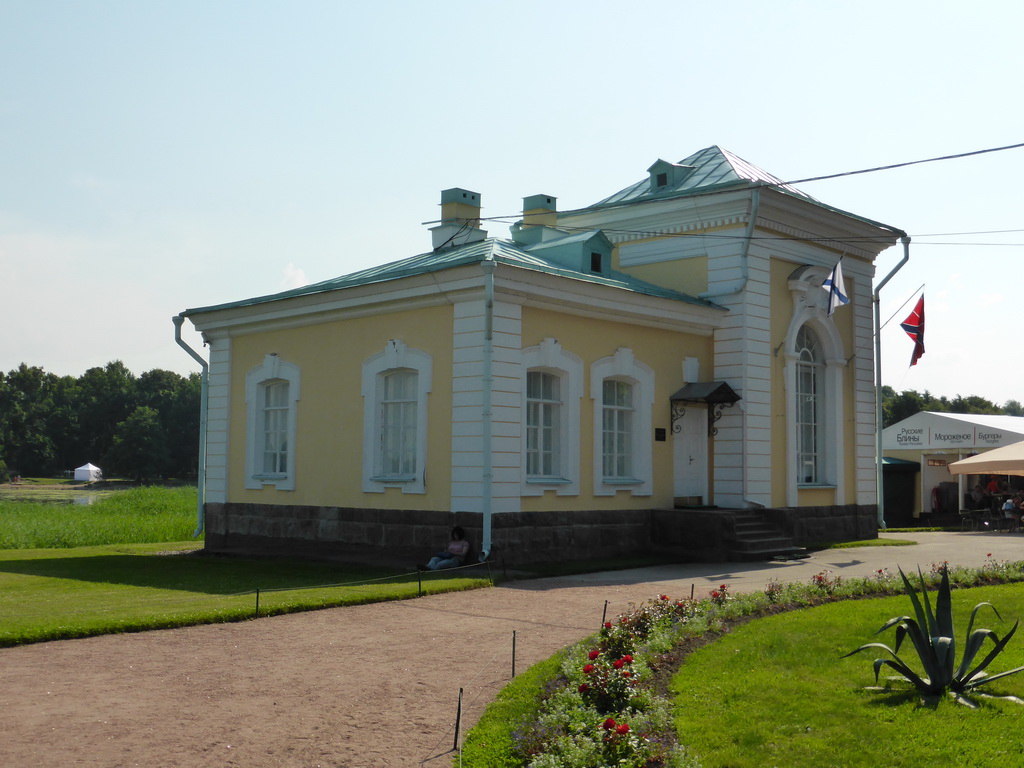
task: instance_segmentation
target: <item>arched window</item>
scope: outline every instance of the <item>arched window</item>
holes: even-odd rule
[[[822,450],[823,392],[823,358],[818,336],[805,324],[797,333],[795,348],[797,357],[796,368],[796,390],[797,468],[799,484],[815,484],[821,481]]]
[[[849,309],[837,312],[835,316],[827,316],[827,294],[820,286],[829,273],[824,267],[804,265],[791,272],[788,283],[793,299],[793,313],[784,339],[785,355],[784,377],[786,393],[786,503],[793,507],[801,504],[800,488],[833,488],[836,503],[846,502],[846,443],[849,439],[845,415],[850,407],[846,384],[847,356],[838,322],[845,324],[851,321]],[[819,500],[824,496],[811,494],[805,498]]]

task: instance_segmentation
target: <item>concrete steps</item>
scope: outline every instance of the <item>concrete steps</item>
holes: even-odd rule
[[[735,539],[730,550],[730,561],[760,561],[774,559],[787,559],[807,556],[804,548],[797,546],[790,537],[770,522],[764,514],[757,510],[742,510],[734,513],[734,529]]]

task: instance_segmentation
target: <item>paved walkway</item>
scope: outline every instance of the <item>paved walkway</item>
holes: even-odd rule
[[[702,596],[724,582],[735,592],[758,591],[770,580],[806,583],[823,569],[843,578],[871,575],[881,569],[928,570],[936,561],[976,567],[988,560],[1024,560],[1024,535],[981,532],[882,535],[918,541],[914,546],[827,550],[805,559],[779,563],[684,564],[516,582],[491,589],[261,619],[257,621],[47,643],[0,650],[0,766],[200,766],[378,768],[451,765],[458,690],[464,689],[463,728],[470,727],[510,678],[514,631],[517,672],[598,629],[606,603],[609,617],[662,593],[675,597]]]

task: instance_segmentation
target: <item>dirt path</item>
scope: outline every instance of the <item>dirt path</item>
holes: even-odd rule
[[[927,568],[936,561],[978,566],[988,557],[1018,561],[1024,552],[1024,535],[982,534],[922,534],[919,546],[835,550],[788,564],[679,565],[517,583],[485,590],[260,619],[256,621],[93,638],[0,649],[0,765],[11,768],[85,766],[295,768],[385,768],[450,765],[458,690],[464,688],[464,730],[477,720],[484,707],[510,679],[512,632],[516,632],[517,672],[598,628],[606,599],[610,616],[663,592],[678,597],[701,594],[725,581],[737,592],[759,590],[771,578],[804,582],[825,568],[845,577],[869,575],[881,567]]]

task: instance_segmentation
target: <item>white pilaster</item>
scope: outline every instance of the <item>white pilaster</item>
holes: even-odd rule
[[[208,376],[207,428],[206,445],[207,456],[205,493],[207,503],[225,503],[227,499],[227,482],[229,437],[229,410],[231,343],[229,338],[211,341]]]
[[[451,510],[456,511],[483,511],[484,470],[483,413],[485,305],[482,299],[456,303],[454,308],[453,365]],[[492,512],[515,512],[520,510],[521,442],[521,309],[519,305],[496,301],[493,308],[492,423]]]

